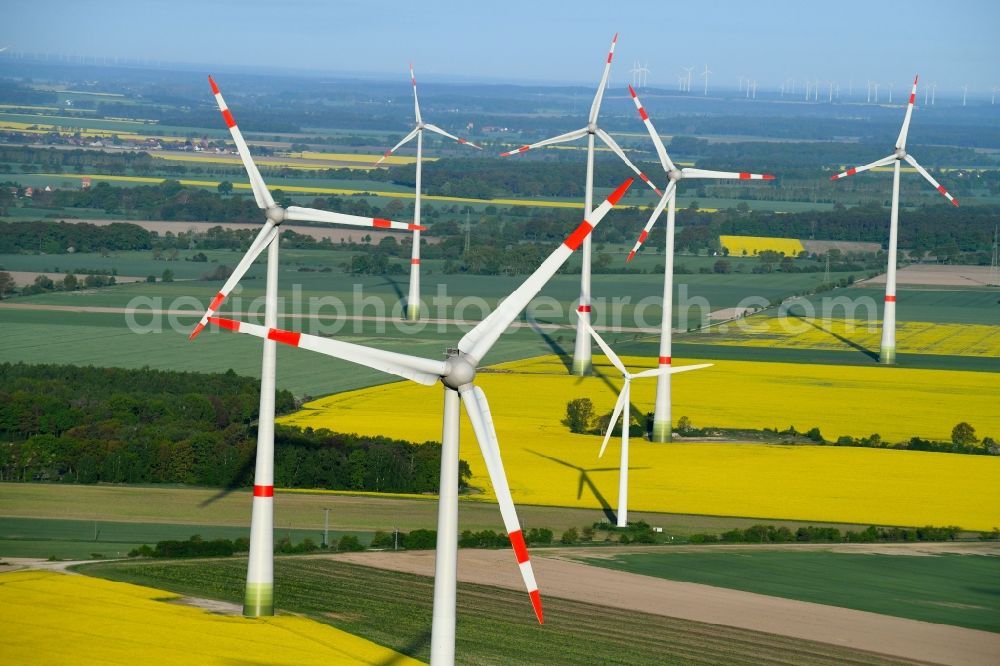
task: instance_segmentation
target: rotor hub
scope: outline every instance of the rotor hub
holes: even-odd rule
[[[598,127],[596,123],[597,122],[590,122],[587,126],[587,133],[590,134],[596,134]]]
[[[907,154],[904,148],[897,148],[894,153],[897,160],[900,160],[905,158]]]
[[[669,180],[676,182],[683,178],[683,174],[681,170],[677,169],[673,169],[667,172]]]
[[[471,383],[474,379],[476,374],[476,360],[472,357],[460,352],[458,355],[449,356],[446,361],[446,369],[444,374],[441,379],[442,383],[447,387],[456,390],[461,386]]]
[[[269,207],[265,212],[266,218],[276,225],[281,224],[284,220],[287,212],[280,206],[276,204],[276,205]]]

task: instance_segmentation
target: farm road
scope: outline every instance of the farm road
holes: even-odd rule
[[[927,663],[955,665],[992,665],[1000,663],[1000,634],[914,620],[691,583],[672,581],[596,567],[558,558],[559,550],[548,556],[543,549],[535,549],[534,568],[543,596],[557,597],[606,606],[805,639]],[[459,550],[458,575],[459,581],[522,590],[523,584],[507,550]],[[384,552],[352,553],[334,556],[360,565],[432,576],[434,572],[434,551],[413,551],[404,553]]]

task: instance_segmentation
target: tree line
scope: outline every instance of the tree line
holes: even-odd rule
[[[0,369],[0,481],[79,483],[174,483],[233,488],[252,485],[256,438],[255,420],[259,397],[259,381],[232,373],[208,374],[151,370],[5,363]],[[441,445],[431,442],[420,444],[393,439],[279,426],[275,434],[275,484],[282,487],[413,493],[437,492]],[[277,413],[292,411],[296,405],[290,392],[282,390],[276,393]],[[472,473],[463,460],[460,473],[465,486]]]

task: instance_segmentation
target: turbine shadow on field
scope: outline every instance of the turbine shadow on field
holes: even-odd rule
[[[407,644],[401,648],[396,650],[396,654],[391,655],[385,660],[378,662],[378,666],[389,666],[399,663],[405,659],[411,658],[422,649],[429,646],[431,638],[431,629],[425,629]]]
[[[234,491],[248,486],[246,480],[252,473],[256,464],[255,447],[254,450],[254,455],[248,455],[246,459],[240,467],[221,490],[198,504],[198,508],[205,508],[214,503],[226,497]]]
[[[541,327],[538,321],[530,317],[526,317],[526,320],[532,330],[539,335],[550,349],[560,360],[566,368],[567,372],[572,372],[572,355],[554,338]]]
[[[595,485],[590,477],[590,473],[603,472],[619,472],[619,467],[591,468],[583,468],[564,460],[547,455],[528,449],[527,452],[579,472],[577,499],[582,497],[584,486],[588,488],[600,504],[607,520],[612,523],[617,521],[616,515],[609,502]],[[645,467],[640,468],[630,466],[629,470],[649,469]]]
[[[399,300],[404,300],[404,293],[398,282],[394,278],[390,277],[386,277],[386,281],[384,283],[380,283],[372,286],[390,286],[396,295]]]
[[[811,319],[806,318],[800,314],[793,313],[789,311],[789,316],[793,317],[813,327],[818,330],[831,336],[850,347],[860,352],[871,359],[877,362],[879,359],[879,353],[869,349],[858,343],[830,329],[825,328]]]

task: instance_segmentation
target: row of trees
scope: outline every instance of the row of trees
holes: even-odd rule
[[[962,529],[956,526],[939,527],[929,526],[917,528],[885,527],[870,526],[862,531],[847,530],[842,532],[838,528],[808,526],[799,528],[794,532],[785,526],[777,527],[771,525],[759,524],[743,529],[733,529],[720,534],[700,533],[692,535],[689,540],[693,543],[832,543],[849,542],[853,543],[941,541],[956,540]]]

